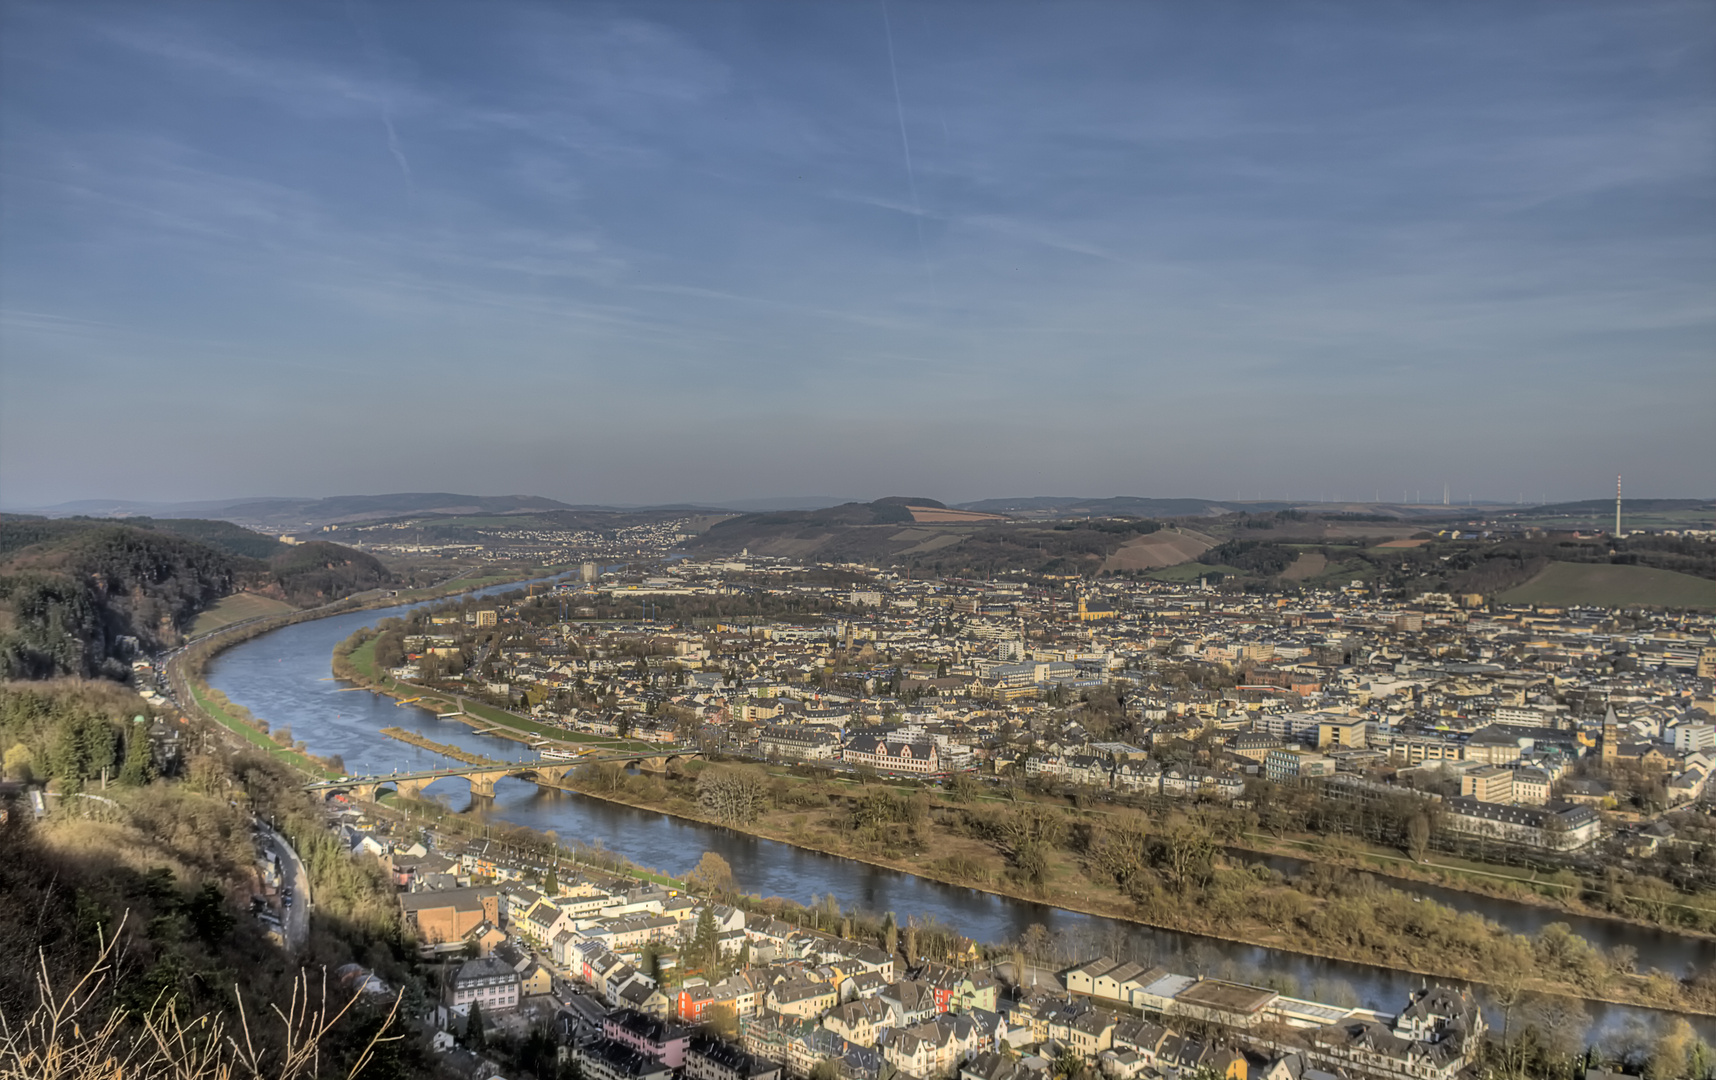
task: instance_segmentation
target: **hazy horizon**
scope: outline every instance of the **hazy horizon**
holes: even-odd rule
[[[1480,508],[1544,505],[1536,500],[1500,500],[1450,497],[1445,505],[1440,498],[1401,499],[1318,497],[1289,499],[1231,498],[1200,494],[1156,495],[1101,495],[1058,493],[1001,496],[985,495],[967,499],[944,499],[918,492],[905,497],[930,499],[951,506],[1051,499],[1085,501],[1126,498],[1273,506],[1287,501],[1295,505],[1441,507],[1456,510],[1469,506]],[[0,504],[0,512],[49,512],[101,516],[99,510],[110,509],[132,515],[152,510],[170,510],[181,517],[192,508],[205,507],[211,512],[248,503],[312,501],[342,498],[376,498],[424,493],[399,491],[370,493],[340,492],[324,495],[287,496],[269,495],[178,501],[149,501],[118,498],[92,498],[40,504]],[[618,502],[610,503],[580,503],[562,499],[554,500],[571,506],[618,510],[654,510],[678,506],[751,512],[820,509],[851,503],[867,503],[900,495],[895,493],[864,496],[784,496],[722,499],[695,499],[661,503]],[[501,498],[512,496],[555,498],[531,492],[466,492],[439,493],[477,498]],[[1633,500],[1680,499],[1703,501],[1708,496],[1637,496]],[[1592,502],[1606,506],[1611,497],[1595,497],[1560,501],[1564,503]]]
[[[1617,471],[1629,497],[1707,497],[1716,449],[1716,7],[1703,3],[1110,4],[432,3],[9,3],[0,24],[0,506],[38,507],[85,499],[173,502],[300,492],[497,491],[608,505],[753,502],[816,491],[927,495],[949,503],[1075,491],[1230,500],[1422,500],[1561,501],[1610,498]]]

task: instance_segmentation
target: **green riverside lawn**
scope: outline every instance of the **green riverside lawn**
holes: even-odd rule
[[[232,715],[207,695],[205,686],[199,682],[192,682],[191,691],[198,708],[221,725],[270,755],[304,772],[326,779],[337,778],[337,774],[321,765],[305,754],[292,748],[283,747],[257,728]]]

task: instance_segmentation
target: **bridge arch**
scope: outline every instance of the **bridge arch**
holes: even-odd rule
[[[702,755],[697,747],[667,748],[665,753],[654,755],[646,753],[624,754],[576,760],[544,759],[516,762],[488,761],[410,773],[349,777],[306,784],[304,789],[321,793],[324,799],[338,793],[354,794],[361,799],[372,801],[389,788],[404,796],[414,797],[431,784],[443,778],[460,777],[468,782],[472,796],[494,798],[496,782],[505,777],[513,777],[543,786],[564,786],[567,777],[582,765],[595,761],[619,762],[623,767],[656,773],[666,772],[673,763]]]

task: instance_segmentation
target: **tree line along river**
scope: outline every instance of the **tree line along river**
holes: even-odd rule
[[[642,865],[678,875],[688,871],[707,850],[725,857],[744,891],[801,901],[832,893],[844,908],[934,918],[979,942],[1015,942],[1033,924],[1040,924],[1083,959],[1101,952],[1225,977],[1256,978],[1263,973],[1290,978],[1302,994],[1331,993],[1367,1007],[1393,1012],[1423,977],[1399,971],[1216,940],[1091,916],[934,881],[650,811],[511,779],[498,781],[494,800],[472,800],[465,780],[449,777],[430,786],[425,793],[454,809],[603,846]],[[276,729],[286,727],[316,755],[339,755],[352,775],[444,768],[448,759],[380,734],[391,726],[494,759],[517,760],[531,756],[526,746],[509,739],[477,733],[460,722],[437,720],[433,712],[350,687],[331,678],[331,650],[358,629],[411,610],[405,606],[345,614],[288,626],[235,646],[209,663],[206,681]],[[1400,887],[1456,909],[1476,912],[1520,934],[1531,934],[1552,922],[1563,922],[1597,947],[1632,946],[1641,968],[1657,967],[1675,974],[1716,961],[1716,943],[1615,921],[1564,914],[1547,908],[1405,882]],[[1651,1011],[1589,1002],[1596,1032],[1610,1032],[1656,1016]],[[1716,1038],[1716,1022],[1701,1018],[1694,1023],[1706,1039]],[[1255,857],[1279,869],[1292,869],[1293,859]],[[522,587],[511,583],[481,591],[482,596]]]

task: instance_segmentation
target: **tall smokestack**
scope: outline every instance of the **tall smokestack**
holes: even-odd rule
[[[1617,474],[1617,484],[1615,508],[1615,522],[1613,535],[1618,538],[1621,534],[1621,475]]]

